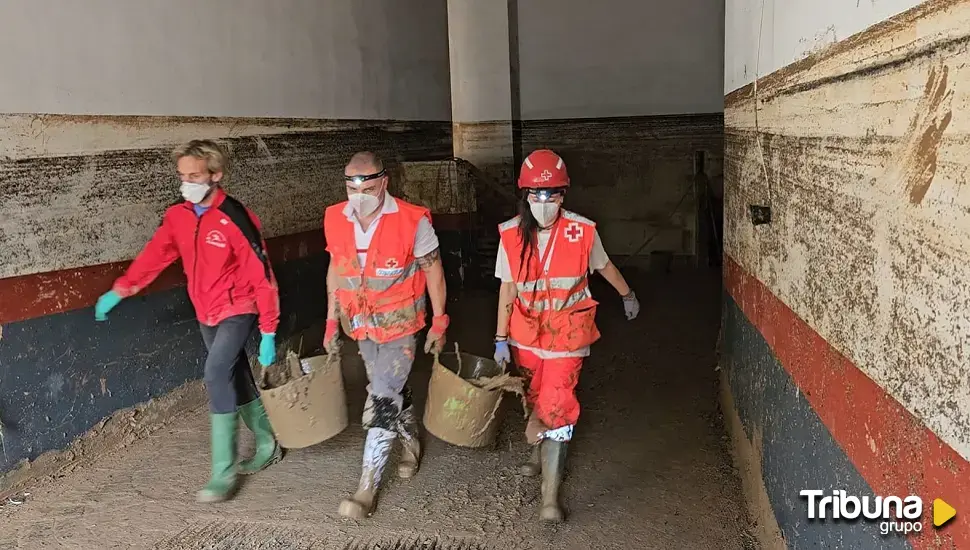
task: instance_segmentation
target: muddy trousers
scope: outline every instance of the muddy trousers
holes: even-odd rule
[[[416,336],[410,335],[388,342],[380,344],[368,339],[358,341],[360,353],[364,361],[368,380],[367,397],[362,418],[363,429],[378,428],[391,431],[397,431],[402,411],[407,410],[411,407],[411,396],[407,381],[414,361],[416,348]]]
[[[210,411],[215,414],[234,413],[238,408],[249,403],[259,396],[244,346],[255,328],[257,316],[252,314],[229,317],[216,326],[200,325],[202,336],[208,352],[204,368],[204,381],[209,399]]]
[[[531,444],[543,439],[565,442],[572,439],[573,429],[580,415],[580,406],[575,391],[585,357],[569,357],[550,359],[544,359],[529,351],[512,346],[511,350],[514,361],[528,382],[527,402],[533,411],[525,434]]]

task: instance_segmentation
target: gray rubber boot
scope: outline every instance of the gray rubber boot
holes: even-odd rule
[[[531,445],[530,455],[527,461],[520,466],[520,474],[529,477],[535,477],[541,472],[540,457],[540,444]]]
[[[559,502],[559,488],[563,477],[567,443],[545,439],[541,444],[541,457],[542,461],[541,470],[542,475],[541,488],[542,502],[540,512],[540,519],[544,522],[562,522],[564,518]]]
[[[400,436],[402,444],[402,452],[397,471],[400,479],[408,479],[414,476],[417,472],[419,468],[421,456],[421,444],[419,438],[418,424],[414,412],[414,407],[410,406],[402,412],[398,422],[398,435]]]
[[[372,428],[367,431],[362,466],[362,471],[358,488],[353,497],[343,500],[339,506],[338,513],[342,516],[354,519],[363,519],[369,516],[373,511],[377,493],[392,449],[392,445],[397,435],[395,432],[378,428]]]

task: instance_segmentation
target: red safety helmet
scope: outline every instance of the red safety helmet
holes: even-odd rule
[[[545,188],[564,188],[569,186],[569,179],[565,163],[559,155],[549,149],[540,149],[532,152],[525,159],[521,167],[518,182],[518,188],[538,189]]]

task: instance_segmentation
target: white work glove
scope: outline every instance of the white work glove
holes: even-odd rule
[[[631,289],[628,295],[622,297],[624,310],[627,320],[633,320],[638,316],[640,308],[639,303],[634,291]]]

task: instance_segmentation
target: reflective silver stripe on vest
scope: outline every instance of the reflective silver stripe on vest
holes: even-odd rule
[[[557,277],[549,279],[550,290],[568,290],[573,288],[583,281],[583,277]],[[538,280],[528,281],[521,283],[517,283],[517,288],[520,293],[526,293],[534,291],[547,291],[545,278]]]
[[[551,300],[554,311],[560,311],[571,307],[587,299],[592,297],[588,287],[585,288],[568,296],[565,300],[557,298]],[[540,300],[534,301],[528,309],[537,312],[542,312],[549,308],[550,300],[548,298]],[[527,298],[524,302],[528,304]]]
[[[409,265],[405,266],[401,272],[394,272],[393,276],[385,277],[365,277],[363,279],[368,289],[379,291],[385,291],[389,289],[394,285],[408,279],[417,273],[419,265],[416,261],[412,261]],[[338,288],[345,290],[357,290],[361,288],[361,277],[350,277],[338,276]],[[378,268],[388,270],[389,274],[392,268]]]
[[[423,295],[413,302],[408,302],[405,306],[400,309],[382,313],[364,314],[357,314],[350,319],[350,324],[351,330],[356,330],[365,326],[372,328],[378,327],[384,329],[402,324],[402,321],[410,321],[410,319],[404,318],[399,318],[389,319],[393,316],[400,316],[400,312],[404,310],[408,310],[408,314],[415,310],[419,316],[425,308],[426,304],[426,297]]]

